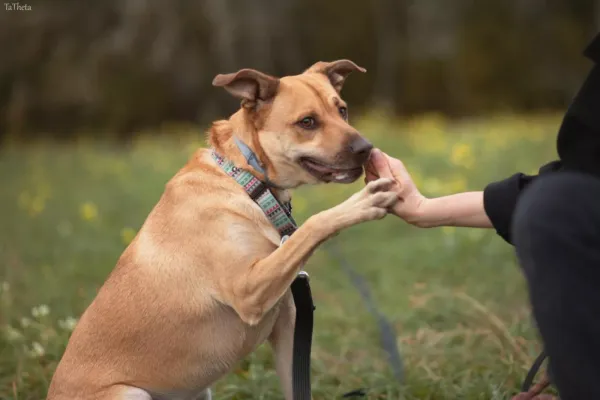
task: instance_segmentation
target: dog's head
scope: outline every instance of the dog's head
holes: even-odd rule
[[[241,110],[237,113],[233,129],[233,135],[238,130],[252,131],[251,145],[269,173],[269,178],[279,186],[290,188],[309,183],[329,182],[350,183],[356,181],[362,174],[364,163],[368,160],[372,145],[349,124],[347,104],[342,100],[340,93],[347,76],[355,71],[367,72],[348,59],[332,62],[318,62],[299,75],[276,78],[252,69],[244,69],[234,73],[217,75],[213,82],[214,86],[224,87],[229,93],[242,100]]]

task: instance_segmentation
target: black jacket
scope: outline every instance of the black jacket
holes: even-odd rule
[[[591,60],[594,64],[588,76],[567,110],[558,134],[557,143],[557,151],[560,159],[545,165],[540,168],[538,175],[527,175],[519,173],[501,181],[490,183],[484,190],[484,208],[498,234],[511,244],[511,231],[512,217],[519,195],[537,176],[559,170],[580,171],[600,177],[600,64],[600,34],[598,34],[584,51],[584,55]]]

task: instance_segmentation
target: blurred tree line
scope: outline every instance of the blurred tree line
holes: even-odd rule
[[[351,78],[343,93],[354,109],[376,107],[401,115],[437,111],[456,116],[508,109],[525,111],[566,107],[589,66],[580,53],[597,30],[600,1],[594,0],[236,0],[57,0],[29,2],[32,11],[9,11],[0,8],[0,134],[25,138],[44,135],[67,138],[76,133],[106,131],[125,137],[140,129],[157,126],[166,121],[204,122],[230,114],[237,104],[221,90],[210,86],[214,75],[250,66],[278,76],[298,73],[316,61],[348,58],[367,68],[368,74]]]

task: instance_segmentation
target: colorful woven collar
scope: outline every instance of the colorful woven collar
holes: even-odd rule
[[[211,152],[213,158],[216,162],[228,175],[234,179],[244,188],[247,193],[260,207],[278,231],[281,237],[290,236],[296,231],[297,225],[291,214],[292,208],[290,202],[281,204],[266,185],[249,172],[237,167],[230,161],[217,154],[214,149]]]

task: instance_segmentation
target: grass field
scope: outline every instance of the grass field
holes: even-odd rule
[[[515,392],[540,347],[530,317],[524,283],[511,248],[491,231],[447,228],[418,230],[389,215],[384,220],[356,226],[333,239],[355,269],[365,276],[380,308],[394,324],[405,367],[405,383],[395,383],[378,342],[377,325],[333,257],[323,248],[316,253],[307,266],[317,306],[313,350],[313,382],[315,399],[332,399],[349,390],[365,386],[373,388],[370,398],[407,399],[505,399]],[[188,131],[176,137],[168,133],[151,138],[143,136],[126,147],[84,140],[67,146],[41,142],[24,149],[10,146],[0,151],[0,399],[42,399],[74,325],[161,194],[165,183],[204,140],[202,133]],[[500,116],[451,124],[436,116],[391,123],[373,115],[362,118],[356,125],[382,150],[403,159],[425,196],[438,196],[464,190],[480,190],[489,182],[519,171],[533,173],[541,163],[555,158],[554,140],[561,119],[556,116]],[[262,347],[215,387],[216,399],[281,399],[269,346]],[[331,185],[301,188],[294,193],[294,210],[298,221],[341,202],[362,186],[362,181],[349,185]]]

